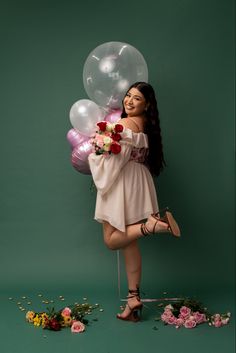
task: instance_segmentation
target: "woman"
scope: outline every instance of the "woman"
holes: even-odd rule
[[[159,117],[154,90],[150,84],[143,82],[137,82],[128,89],[123,101],[123,111],[119,122],[123,127],[122,138],[119,142],[121,146],[120,154],[111,154],[107,157],[93,153],[88,157],[91,171],[97,190],[97,197],[95,215],[96,220],[103,223],[104,242],[111,250],[122,249],[124,257],[129,291],[127,298],[127,305],[122,313],[117,314],[117,318],[124,320],[139,321],[139,312],[142,308],[139,291],[141,276],[141,257],[137,242],[141,237],[156,233],[169,232],[176,237],[180,236],[179,228],[171,213],[166,210],[162,219],[160,216],[154,183],[152,176],[158,176],[165,164],[163,153]]]

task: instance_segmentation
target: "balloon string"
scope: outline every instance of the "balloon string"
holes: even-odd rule
[[[127,301],[127,299],[121,298],[121,278],[120,261],[120,253],[118,249],[117,252],[117,268],[118,286],[118,294],[121,302],[122,301]],[[151,298],[141,299],[142,302],[154,302],[171,301],[179,301],[183,299],[181,298],[176,297],[172,298],[168,298],[167,297],[163,298]]]

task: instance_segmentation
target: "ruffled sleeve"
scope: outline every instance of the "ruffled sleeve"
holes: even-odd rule
[[[121,147],[121,152],[118,154],[111,154],[107,156],[103,155],[96,155],[95,153],[91,153],[88,159],[93,179],[99,193],[103,195],[108,192],[111,187],[116,180],[119,174],[129,160],[133,147],[140,148],[148,148],[148,144],[147,135],[143,133],[135,133],[131,130],[126,127],[122,133],[121,132],[122,140],[120,141]]]

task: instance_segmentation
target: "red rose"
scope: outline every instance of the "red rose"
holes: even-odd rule
[[[123,131],[123,125],[119,124],[116,124],[114,129],[116,133],[119,133]]]
[[[51,330],[58,331],[61,329],[61,326],[59,322],[54,318],[52,318],[49,322],[49,327]]]
[[[106,129],[107,122],[103,121],[99,122],[98,121],[97,125],[101,131],[105,131]]]
[[[121,139],[121,135],[119,133],[115,133],[111,135],[112,139],[115,141],[119,142]]]
[[[110,147],[110,151],[114,154],[119,154],[121,152],[121,148],[120,144],[119,144],[115,142],[113,143],[112,143]]]

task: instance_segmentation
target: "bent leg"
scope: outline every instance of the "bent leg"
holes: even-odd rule
[[[138,239],[142,236],[141,227],[140,223],[138,224],[128,225],[126,228],[126,232],[122,232],[109,224],[108,222],[103,222],[103,227],[104,241],[108,248],[114,250],[127,247],[129,244]]]

